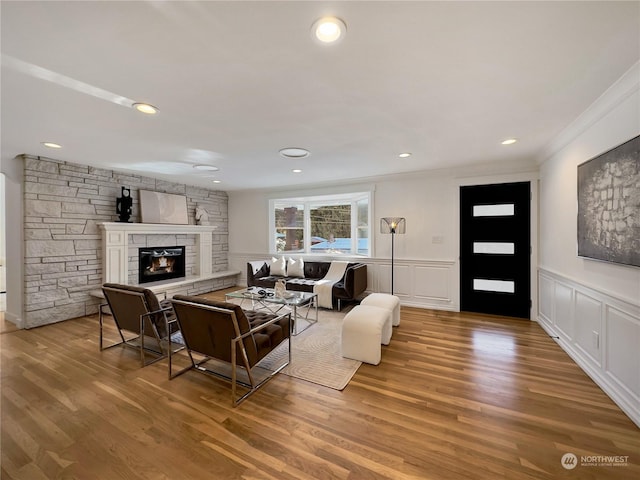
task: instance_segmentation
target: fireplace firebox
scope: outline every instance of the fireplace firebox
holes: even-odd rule
[[[139,249],[139,284],[177,278],[185,277],[185,246],[174,246],[170,247],[144,247]]]

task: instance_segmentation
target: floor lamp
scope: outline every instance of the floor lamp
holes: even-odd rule
[[[392,238],[391,259],[392,264],[391,267],[391,294],[394,295],[394,240],[395,234],[404,234],[406,231],[406,223],[405,218],[399,217],[383,217],[381,220],[381,234],[391,234]]]

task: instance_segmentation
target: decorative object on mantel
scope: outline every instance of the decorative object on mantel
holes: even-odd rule
[[[577,240],[578,246],[578,256],[633,266],[640,267],[640,135],[582,164],[577,166],[578,190]]]
[[[141,219],[142,223],[164,224],[185,225],[189,223],[187,212],[187,198],[183,195],[170,194],[151,191],[139,190],[140,199]]]
[[[130,189],[123,186],[121,188],[121,197],[116,198],[116,212],[119,216],[119,222],[126,223],[130,223],[130,218],[132,211],[132,201]]]
[[[195,212],[195,220],[197,225],[203,225],[205,226],[210,225],[209,220],[208,213],[205,208],[198,204],[196,207]]]
[[[391,294],[394,295],[394,240],[395,234],[404,234],[406,231],[406,223],[405,218],[399,217],[383,217],[381,220],[381,234],[392,234],[391,263]]]

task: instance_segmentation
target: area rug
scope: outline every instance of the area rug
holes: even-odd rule
[[[341,357],[341,327],[346,311],[338,312],[326,310],[319,310],[319,321],[298,335],[292,337],[292,362],[280,373],[337,390],[343,390],[347,385],[360,366],[362,362]],[[282,364],[287,354],[286,344],[283,344],[263,360],[260,364],[268,368]]]

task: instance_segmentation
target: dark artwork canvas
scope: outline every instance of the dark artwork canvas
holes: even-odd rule
[[[578,255],[595,259],[640,267],[640,135],[621,145],[578,166]]]

